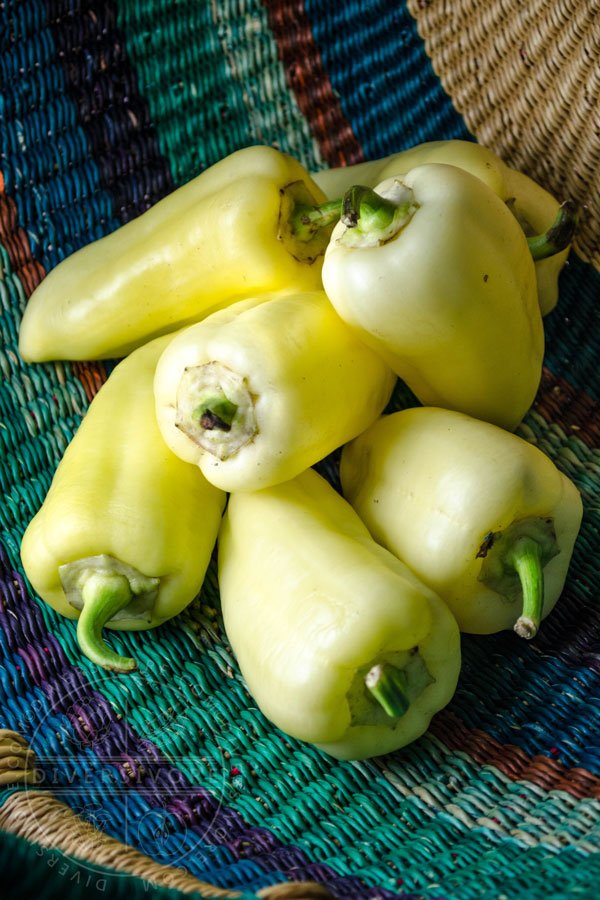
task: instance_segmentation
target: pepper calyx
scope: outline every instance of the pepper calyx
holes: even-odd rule
[[[278,239],[282,241],[291,255],[300,262],[311,264],[325,253],[331,234],[331,230],[340,217],[342,200],[329,201],[319,204],[304,181],[300,180],[289,184],[280,190],[280,203]]]
[[[175,426],[196,444],[223,462],[255,438],[258,432],[258,427],[255,414],[255,396],[251,393],[247,379],[216,360],[204,364],[186,367],[183,372],[177,389],[176,400]]]
[[[486,535],[476,557],[482,557],[483,561],[478,579],[489,588],[499,594],[508,602],[522,604],[522,609],[514,625],[515,632],[526,639],[532,639],[537,632],[543,613],[544,591],[544,568],[550,560],[560,552],[552,518],[530,517],[521,520],[517,520],[501,532],[491,532]]]
[[[77,627],[77,636],[80,649],[91,660],[106,669],[122,673],[130,672],[137,666],[134,659],[118,655],[106,645],[102,637],[102,628],[124,622],[126,627],[139,623],[150,624],[151,612],[158,594],[160,578],[143,575],[134,567],[107,554],[99,554],[94,556],[80,559],[59,566],[59,577],[67,600],[72,607],[81,611]]]
[[[426,687],[434,681],[417,646],[405,651],[381,652],[370,662],[355,669],[346,697],[352,725],[384,725],[392,727],[404,716]]]

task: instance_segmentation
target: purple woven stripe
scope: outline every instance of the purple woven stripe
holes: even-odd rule
[[[69,93],[76,107],[79,121],[87,137],[91,156],[98,167],[101,183],[112,195],[115,215],[124,223],[142,213],[174,187],[168,162],[160,153],[147,102],[139,92],[135,70],[127,56],[124,40],[117,30],[115,4],[105,0],[45,0],[47,18],[58,54],[61,59]]]
[[[192,785],[181,771],[165,760],[155,743],[138,735],[127,721],[118,719],[106,697],[91,686],[81,669],[70,664],[59,641],[45,629],[41,608],[28,594],[22,576],[11,568],[4,547],[0,543],[0,591],[5,601],[0,607],[0,623],[10,651],[22,659],[23,679],[43,691],[54,715],[67,717],[72,726],[75,745],[92,750],[98,760],[123,761],[117,768],[124,785],[130,785],[153,808],[165,808],[164,797],[171,797],[166,809],[181,825],[198,836],[205,843],[225,850],[226,869],[240,859],[250,860],[266,873],[280,872],[288,879],[320,881],[340,900],[364,900],[365,888],[358,878],[340,876],[331,867],[310,861],[302,849],[293,845],[284,845],[269,829],[248,825],[237,811],[221,805],[217,799],[200,785]],[[368,888],[368,898],[384,900],[412,900],[413,896],[405,893],[397,894],[381,888]],[[27,738],[37,723],[25,720],[17,724]],[[74,753],[74,764],[81,764]],[[98,782],[98,792],[102,790],[102,782]]]

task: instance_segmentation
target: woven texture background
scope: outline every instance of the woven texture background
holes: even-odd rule
[[[463,669],[455,698],[420,740],[396,754],[362,763],[340,763],[278,732],[257,710],[244,685],[222,629],[214,567],[199,597],[179,618],[152,632],[110,634],[112,647],[139,660],[139,671],[125,679],[101,672],[78,653],[73,624],[38,600],[24,579],[18,552],[22,532],[43,501],[55,467],[111,363],[23,365],[17,353],[18,327],[27,298],[46,273],[72,251],[138,215],[162,196],[232,150],[258,141],[292,153],[312,170],[379,157],[427,140],[477,137],[536,175],[550,172],[524,134],[529,127],[544,135],[567,185],[580,151],[593,164],[597,148],[576,117],[558,124],[541,110],[522,115],[523,87],[509,80],[480,77],[500,8],[503,16],[517,16],[518,3],[477,4],[478,27],[460,45],[460,92],[448,83],[449,62],[441,73],[431,22],[436,3],[411,4],[421,32],[406,3],[378,0],[332,4],[323,0],[198,0],[5,0],[0,6],[0,564],[0,726],[21,732],[35,752],[45,789],[103,831],[167,865],[182,866],[205,882],[247,894],[290,879],[319,881],[338,898],[545,899],[596,899],[600,872],[600,613],[597,588],[600,475],[599,272],[573,253],[562,275],[559,306],[545,321],[547,345],[543,383],[520,434],[538,444],[581,489],[586,512],[564,596],[533,642],[526,644],[511,634],[463,638]],[[101,877],[87,868],[76,880],[27,843],[6,837],[0,860],[18,897],[17,864],[27,869],[32,892],[78,897],[86,878]],[[560,27],[547,34],[547,5],[539,3],[521,27],[523,47],[544,49],[538,66],[526,69],[530,85],[547,88],[539,72],[560,53]],[[590,4],[581,4],[581,44],[570,38],[570,62],[556,75],[562,92],[584,55],[591,88],[600,57]],[[510,127],[510,146],[479,126],[492,108]],[[589,217],[579,247],[591,259],[595,221]],[[592,167],[588,184],[598,197],[598,177]],[[324,469],[335,478],[335,459]]]

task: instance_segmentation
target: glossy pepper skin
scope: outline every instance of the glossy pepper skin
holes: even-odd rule
[[[455,412],[429,407],[418,407],[384,416],[343,450],[340,469],[343,493],[377,540],[397,555],[450,606],[462,631],[485,634],[514,627],[524,637],[533,637],[541,618],[549,614],[561,594],[582,515],[581,496],[572,482],[536,447],[515,434]],[[520,581],[519,566],[522,570],[527,583]]]
[[[387,753],[412,741],[425,731],[433,714],[449,702],[455,690],[460,666],[459,633],[453,617],[435,594],[421,584],[399,560],[376,543],[347,502],[313,469],[288,482],[257,492],[231,494],[219,538],[219,579],[225,627],[245,680],[260,709],[275,725],[294,737],[317,744],[324,751],[340,759],[357,759]],[[372,682],[380,672],[384,677],[380,692]]]
[[[488,148],[470,141],[449,140],[423,143],[387,157],[350,166],[324,170],[313,174],[313,179],[330,199],[342,196],[353,184],[362,184],[373,188],[381,182],[391,177],[399,176],[422,164],[439,163],[457,166],[482,180],[506,203],[522,225],[526,234],[538,234],[544,232],[556,218],[560,202],[531,178],[512,168]],[[556,305],[558,298],[558,277],[569,253],[569,246],[548,257],[535,261],[538,299],[542,315],[549,313]]]
[[[372,197],[389,201],[383,208],[395,217],[387,228],[380,230],[376,217],[349,227],[341,220],[334,228],[323,266],[323,283],[330,300],[341,317],[358,331],[362,339],[383,355],[393,370],[405,381],[423,404],[455,409],[513,430],[531,405],[539,385],[544,347],[543,326],[536,295],[534,266],[523,231],[504,203],[482,181],[455,166],[428,164],[417,167],[401,179],[383,182]]]
[[[120,671],[131,670],[133,661],[117,656],[103,644],[99,632],[105,623],[110,629],[149,629],[178,614],[200,590],[216,539],[226,495],[207,482],[198,470],[182,462],[164,445],[154,415],[153,378],[157,360],[170,338],[166,335],[144,346],[122,361],[113,371],[92,402],[57,469],[43,505],[26,529],[21,548],[22,564],[31,583],[42,599],[64,616],[82,619],[81,606],[88,607],[87,617],[93,612],[91,647],[88,629],[78,636],[83,651],[101,665]],[[111,602],[106,592],[111,583],[116,588],[114,619],[103,620],[105,613],[98,607]]]
[[[172,331],[250,293],[295,288],[302,290],[321,289],[321,262],[330,229],[306,233],[303,240],[294,233],[293,214],[297,203],[319,203],[324,197],[302,165],[289,156],[268,147],[254,146],[232,153],[151,207],[147,212],[104,237],[75,252],[52,270],[30,297],[21,326],[18,350],[25,361],[108,358],[121,356],[155,336]]]
[[[182,331],[166,348],[157,367],[155,382],[157,420],[166,443],[181,458],[200,467],[207,480],[226,491],[256,490],[294,477],[363,430],[382,412],[390,397],[397,378],[377,353],[366,346],[338,316],[322,291],[269,298],[251,298],[239,302]]]

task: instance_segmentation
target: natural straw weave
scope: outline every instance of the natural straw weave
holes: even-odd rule
[[[126,678],[101,672],[78,651],[74,626],[37,598],[22,571],[18,547],[24,530],[42,503],[58,462],[113,362],[24,364],[17,351],[21,314],[34,287],[65,256],[138,215],[167,193],[235,149],[259,142],[295,154],[310,170],[382,157],[423,141],[476,137],[565,197],[586,203],[577,241],[581,256],[597,259],[599,41],[597,3],[407,3],[399,0],[90,0],[5,0],[0,6],[0,728],[19,735],[0,734],[1,900],[156,897],[180,900],[183,889],[244,898],[330,894],[338,900],[597,900],[600,880],[600,610],[597,573],[600,560],[600,272],[573,253],[561,277],[558,308],[545,319],[546,351],[541,390],[518,432],[544,451],[580,488],[586,510],[564,594],[535,639],[527,644],[510,633],[462,639],[463,664],[456,696],[420,740],[392,755],[360,763],[340,763],[276,730],[257,709],[244,684],[222,625],[215,568],[212,564],[200,595],[178,618],[150,632],[110,632],[111,647],[138,660],[139,670]],[[318,467],[337,486],[337,454]],[[89,857],[80,860],[72,839],[84,829]],[[400,385],[393,406],[413,402]],[[155,885],[122,873],[126,864]]]
[[[531,176],[562,201],[571,198],[580,206],[581,220],[575,245],[582,258],[600,268],[600,192],[597,181],[600,164],[600,3],[596,0],[455,0],[408,0],[408,7],[415,18],[435,70],[471,132],[515,168]]]

